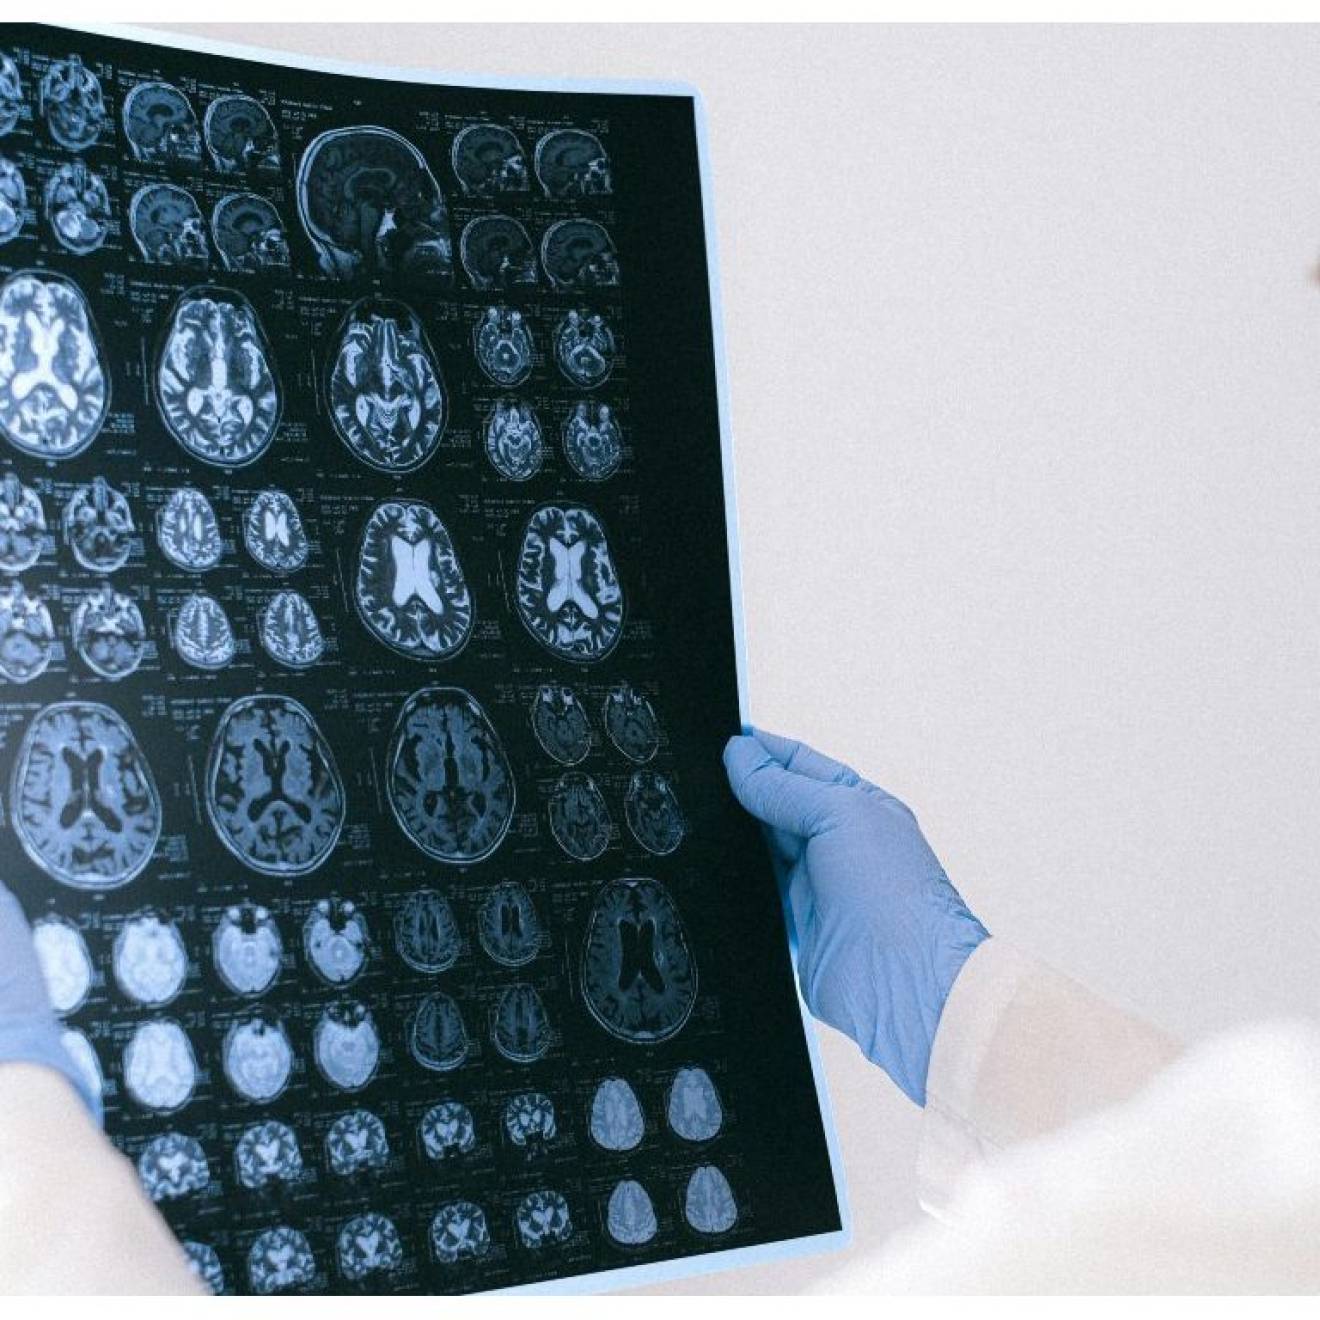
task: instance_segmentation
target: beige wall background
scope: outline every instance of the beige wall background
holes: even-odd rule
[[[709,112],[740,502],[752,717],[840,754],[914,805],[950,874],[990,929],[1189,1037],[1266,1015],[1319,1014],[1320,786],[1320,282],[1320,28],[880,27],[861,29],[239,25],[188,28],[207,36],[338,58],[493,74],[678,77],[701,87]],[[820,1033],[857,1219],[857,1252],[872,1248],[912,1216],[917,1111],[840,1036]],[[832,1266],[820,1258],[724,1274],[699,1285],[725,1291],[791,1291]]]

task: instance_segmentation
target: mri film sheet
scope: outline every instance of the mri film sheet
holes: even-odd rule
[[[223,1293],[448,1293],[630,1282],[827,1245],[842,1236],[842,1208],[773,877],[758,831],[730,797],[719,754],[742,719],[697,105],[686,91],[412,82],[49,27],[0,26],[0,872],[24,904],[70,1054],[103,1096],[107,1129],[210,1288]]]

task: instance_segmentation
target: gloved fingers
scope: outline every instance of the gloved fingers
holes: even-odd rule
[[[864,781],[852,768],[818,751],[804,743],[754,727],[752,735],[780,765],[790,771],[821,782],[859,787]]]
[[[771,854],[772,860],[781,883],[785,881],[788,872],[800,859],[804,845],[803,841],[797,836],[788,832],[763,824],[761,828]]]
[[[825,783],[788,771],[753,737],[735,736],[725,745],[724,762],[733,793],[743,807],[764,824],[804,837],[810,837],[830,824],[847,790],[837,785]]]

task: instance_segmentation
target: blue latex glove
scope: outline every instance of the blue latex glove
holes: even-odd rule
[[[91,1092],[75,1063],[61,1043],[62,1030],[50,1004],[46,986],[34,950],[31,930],[15,897],[0,884],[0,1063],[19,1062],[43,1065],[61,1073],[73,1085],[98,1124],[102,1121],[101,1098]]]
[[[730,739],[723,758],[735,797],[765,828],[781,887],[785,887],[798,945],[798,968],[804,1000],[813,1015],[849,1036],[916,1104],[925,1104],[927,1074],[934,1037],[947,996],[965,961],[988,933],[957,894],[907,806],[841,764],[795,741],[759,731]]]

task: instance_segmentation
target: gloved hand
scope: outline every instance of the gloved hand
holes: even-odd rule
[[[73,1085],[98,1124],[103,1120],[100,1097],[92,1093],[73,1060],[61,1043],[61,1028],[53,1011],[33,945],[31,930],[15,897],[0,884],[0,1064],[17,1062],[44,1065],[62,1074]]]
[[[804,1000],[814,1016],[848,1035],[917,1104],[924,1105],[932,1044],[945,1002],[961,967],[988,932],[963,904],[907,806],[839,763],[795,741],[759,731],[730,739],[723,758],[735,797],[764,826],[781,886],[785,886],[798,945],[798,968]]]

